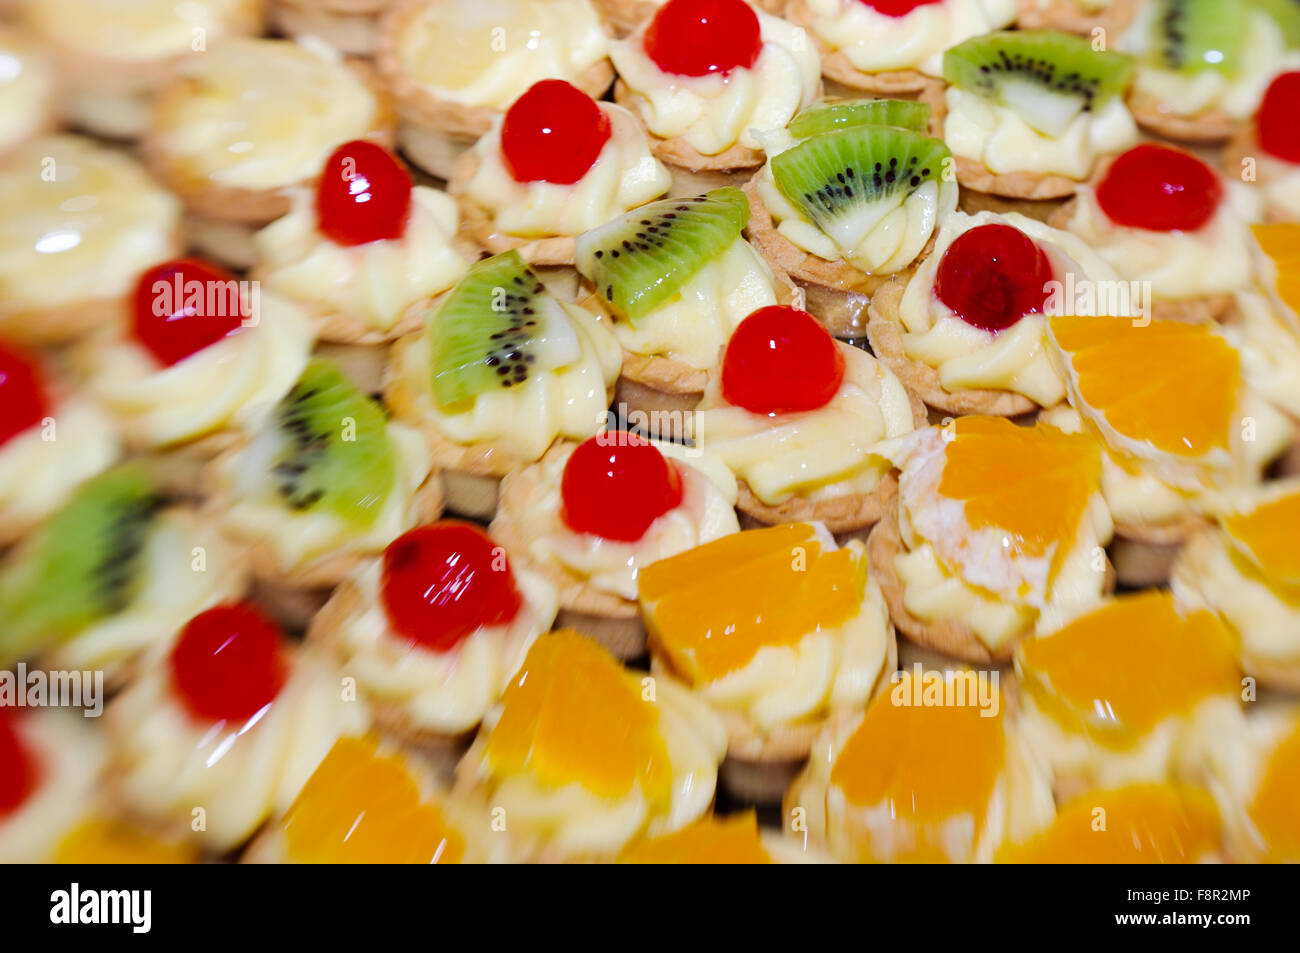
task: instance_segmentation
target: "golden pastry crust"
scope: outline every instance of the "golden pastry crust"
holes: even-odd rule
[[[517,250],[528,264],[543,266],[573,265],[575,252],[575,236],[559,235],[533,238],[512,235],[498,229],[493,214],[465,195],[469,183],[477,173],[480,165],[478,156],[472,151],[465,151],[453,164],[447,186],[447,192],[456,199],[461,215],[461,238],[473,245],[476,255],[480,249],[491,255]]]
[[[1039,405],[1027,397],[1010,391],[990,389],[961,389],[949,391],[943,387],[937,369],[906,356],[903,340],[903,327],[899,314],[899,307],[906,285],[903,281],[894,281],[882,288],[873,296],[868,312],[867,338],[875,355],[893,371],[910,393],[917,395],[927,406],[946,413],[1014,417],[1036,411]]]
[[[1143,128],[1162,137],[1180,142],[1211,145],[1221,143],[1235,136],[1242,126],[1241,122],[1217,110],[1204,111],[1192,116],[1181,116],[1161,108],[1162,104],[1149,95],[1130,91],[1127,101],[1130,110],[1138,124]]]
[[[831,49],[812,29],[814,17],[803,0],[788,0],[783,17],[802,28],[814,43],[820,55],[823,75],[829,80],[845,88],[849,94],[864,92],[883,97],[907,97],[929,89],[936,89],[941,93],[944,86],[942,80],[931,78],[915,69],[893,70],[871,73],[860,71],[843,52]]]
[[[178,114],[184,122],[184,104],[195,88],[194,80],[180,76],[160,91],[153,104],[149,125],[140,142],[141,157],[156,177],[180,197],[189,211],[202,218],[220,222],[251,224],[265,224],[288,213],[291,204],[280,188],[258,189],[219,185],[206,176],[197,175],[186,169],[166,148],[166,128],[172,115]],[[369,131],[363,137],[389,149],[394,146],[396,117],[391,104],[368,64],[351,58],[346,64],[375,96],[377,111]]]
[[[763,164],[766,155],[760,150],[750,149],[738,143],[715,155],[702,155],[682,137],[664,139],[656,136],[646,125],[638,107],[639,97],[619,78],[614,84],[614,101],[632,114],[643,129],[655,157],[674,170],[684,170],[689,173],[724,173],[731,179],[742,176]]]
[[[1097,28],[1113,33],[1123,30],[1132,21],[1140,7],[1141,0],[1114,0],[1107,9],[1092,13],[1071,0],[1053,0],[1044,8],[1035,0],[1019,0],[1018,28],[1024,30],[1055,30],[1082,35],[1091,35]]]
[[[318,37],[345,54],[367,56],[373,53],[377,40],[377,28],[380,15],[387,6],[387,0],[269,0],[269,16],[277,32],[293,37],[309,35]]]
[[[747,520],[742,521],[742,526],[772,526],[792,522],[821,521],[832,534],[849,534],[873,526],[888,513],[897,495],[898,484],[895,476],[891,473],[883,476],[877,489],[870,494],[854,493],[815,501],[796,495],[776,505],[763,504],[743,480],[738,480],[738,498],[736,507]]]

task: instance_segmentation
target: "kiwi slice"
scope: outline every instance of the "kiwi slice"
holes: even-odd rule
[[[740,235],[749,218],[749,206],[743,191],[729,186],[702,195],[658,201],[632,211],[576,238],[576,267],[610,303],[633,323],[670,299],[704,266],[730,246]]]
[[[798,207],[842,249],[856,249],[867,234],[889,213],[926,182],[940,179],[951,154],[942,141],[912,131],[881,126],[859,126],[816,135],[771,158],[771,170],[776,186],[786,198]]]
[[[141,588],[142,557],[154,519],[163,501],[153,482],[137,467],[121,467],[85,483],[61,510],[22,545],[0,579],[0,664],[7,664],[69,639],[96,622],[127,609]]]
[[[485,393],[523,384],[531,375],[574,363],[581,353],[576,331],[560,303],[548,291],[515,250],[477,262],[430,317],[428,326],[434,399],[446,410]]]
[[[1192,73],[1213,69],[1233,76],[1239,69],[1249,27],[1249,5],[1239,0],[1153,0],[1152,41],[1148,56],[1149,61],[1162,68]]]
[[[1133,61],[1123,54],[1094,50],[1089,40],[1057,31],[1001,31],[974,37],[948,50],[944,56],[943,76],[947,82],[1011,109],[1033,128],[1049,136],[1059,136],[1080,113],[1097,109],[1125,91],[1133,71]]]
[[[275,418],[278,447],[272,459],[270,474],[277,495],[294,511],[328,511],[357,526],[372,524],[396,483],[395,451],[388,436],[386,415],[377,403],[359,391],[336,363],[319,357],[311,360],[288,395],[278,405]]]
[[[1285,42],[1288,48],[1300,47],[1300,0],[1250,0],[1250,4],[1273,19],[1282,30]]]
[[[885,125],[921,132],[926,131],[931,110],[929,104],[912,101],[883,99],[863,99],[859,100],[826,100],[813,104],[798,114],[787,126],[791,135],[798,139],[838,129],[867,125]]]

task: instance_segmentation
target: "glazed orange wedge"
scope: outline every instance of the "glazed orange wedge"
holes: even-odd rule
[[[1256,565],[1265,576],[1288,585],[1300,586],[1300,490],[1264,503],[1248,511],[1227,516],[1222,521],[1222,525],[1234,547]]]
[[[496,775],[530,774],[542,787],[555,789],[576,783],[599,797],[616,798],[629,794],[637,785],[654,804],[665,804],[670,795],[671,773],[655,704],[644,697],[640,680],[620,666],[603,648],[572,630],[560,630],[538,638],[504,696],[501,716],[487,738],[486,759]]]
[[[761,843],[755,811],[749,811],[729,817],[708,816],[678,831],[639,842],[624,852],[619,860],[624,863],[647,864],[771,864],[771,859]]]
[[[56,851],[56,862],[62,864],[86,864],[93,865],[116,864],[182,864],[197,863],[200,859],[199,850],[193,845],[163,841],[121,821],[102,818],[91,818],[64,836]]]
[[[1252,225],[1252,230],[1265,256],[1272,262],[1276,274],[1271,277],[1274,282],[1278,296],[1295,316],[1300,316],[1300,224]]]
[[[416,781],[399,756],[382,754],[372,738],[341,738],[314,772],[287,813],[283,823],[290,858],[303,863],[457,863],[463,858],[464,839],[449,825],[436,804],[423,802]]]
[[[1050,319],[1051,338],[1070,371],[1072,397],[1077,409],[1095,424],[1104,423],[1119,436],[1188,461],[1229,448],[1241,390],[1240,361],[1235,349],[1207,326],[1154,320],[1145,326],[1136,326],[1129,320],[1106,317],[1060,316]]]
[[[1031,839],[999,851],[997,861],[1007,863],[1094,863],[1127,864],[1196,863],[1220,849],[1220,816],[1211,796],[1198,788],[1160,784],[1137,784],[1115,789],[1099,791],[1077,797],[1063,807],[1052,825]]]
[[[1017,650],[1016,667],[1024,691],[1068,730],[1083,733],[1104,744],[1124,747],[1139,739],[1167,717],[1188,715],[1200,702],[1213,696],[1233,697],[1238,690],[1240,677],[1231,637],[1215,615],[1203,610],[1182,615],[1168,592],[1154,591],[1115,598],[1104,606],[1074,620],[1056,633],[1022,642]]]
[[[866,558],[859,549],[825,549],[811,524],[791,524],[734,534],[648,566],[639,576],[639,593],[654,645],[666,656],[676,672],[693,683],[713,681],[746,665],[762,647],[794,644],[810,633],[839,625],[860,611],[866,579]]]
[[[1291,729],[1270,755],[1262,778],[1249,809],[1249,817],[1267,851],[1267,859],[1274,862],[1300,863],[1300,812],[1296,809],[1300,801],[1300,719],[1295,719]]]

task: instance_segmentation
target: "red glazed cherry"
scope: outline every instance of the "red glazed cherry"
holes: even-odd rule
[[[0,708],[0,820],[20,809],[38,785],[39,776],[38,761],[18,732],[17,718],[8,708]]]
[[[1204,225],[1213,215],[1222,196],[1222,187],[1216,174],[1196,157],[1177,149],[1155,144],[1142,144],[1119,156],[1111,166],[1097,189],[1097,199],[1102,209],[1111,220],[1122,225],[1156,231],[1194,230]]]
[[[412,530],[392,542],[385,551],[382,567],[382,598],[390,624],[397,633],[423,646],[441,652],[449,651],[481,627],[506,624],[513,620],[523,604],[511,569],[502,549],[474,525],[456,521],[446,521]]]
[[[379,240],[400,238],[405,230],[411,203],[412,181],[407,171],[395,157],[377,144],[363,140],[354,140],[339,146],[325,163],[317,188],[317,211],[320,230],[337,244],[353,246]]]
[[[814,410],[829,402],[841,386],[845,369],[843,355],[825,327],[808,313],[789,306],[777,305],[760,308],[745,318],[732,334],[723,355],[721,384],[723,396],[728,403],[761,414],[776,414]]]
[[[1048,283],[1054,279],[1051,264],[1043,250],[1023,233],[1010,225],[990,224],[970,229],[953,241],[944,254],[938,269],[935,288],[938,299],[966,323],[984,330],[995,332],[1011,327],[1027,314],[1041,312],[1049,295]]]
[[[644,37],[644,50],[663,72],[691,76],[701,76],[713,73],[726,74],[738,67],[748,68],[754,64],[761,50],[760,26],[756,14],[743,0],[670,0],[655,15]]]
[[[567,461],[562,478],[563,520],[573,531],[593,534],[609,540],[632,541],[640,539],[655,520],[681,503],[683,494],[681,479],[677,467],[649,442],[633,434],[621,431],[612,431],[591,437],[578,446]]]
[[[595,162],[611,134],[610,120],[592,98],[567,82],[557,79],[539,81],[517,99],[507,112],[502,126],[501,145],[504,162],[512,177],[519,182],[544,181],[560,184],[571,184],[580,180]]]
[[[900,18],[910,13],[916,8],[942,2],[942,0],[859,0],[883,15]]]
[[[28,355],[0,344],[0,447],[19,434],[37,425],[48,415],[49,406],[39,368],[35,361]]]
[[[1279,75],[1273,80],[1265,94],[1257,118],[1258,137],[1261,147],[1272,155],[1292,163],[1300,163],[1300,125],[1295,121],[1300,109],[1300,70]]]
[[[193,618],[184,628],[171,654],[171,668],[176,687],[186,708],[198,719],[243,723],[274,701],[285,681],[287,669],[280,633],[276,626],[257,609],[245,602],[214,607]]]
[[[163,263],[145,272],[137,283],[132,331],[135,338],[164,365],[171,366],[191,355],[242,329],[248,306],[242,295],[241,286],[236,278],[227,272],[200,260],[183,259]]]

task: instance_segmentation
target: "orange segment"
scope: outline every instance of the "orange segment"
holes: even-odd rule
[[[97,865],[106,864],[184,864],[197,863],[200,859],[198,847],[188,844],[167,842],[148,835],[123,822],[93,817],[64,836],[56,851],[56,863]]]
[[[1237,547],[1267,576],[1289,585],[1300,585],[1300,491],[1262,504],[1248,512],[1229,516],[1222,521],[1223,528]]]
[[[1120,597],[1053,634],[1021,643],[1017,651],[1017,669],[1026,692],[1068,729],[1092,736],[1103,743],[1124,746],[1137,740],[1167,717],[1187,715],[1206,697],[1236,693],[1240,676],[1230,635],[1214,615],[1204,610],[1181,616],[1167,591]]]
[[[291,858],[304,863],[458,863],[464,855],[463,837],[448,824],[436,804],[422,802],[417,783],[398,756],[380,754],[373,738],[340,738],[310,778],[282,821]]]
[[[708,816],[676,832],[642,841],[626,850],[620,859],[624,863],[647,864],[768,864],[772,862],[761,842],[755,812],[749,811],[742,814],[724,818]]]
[[[487,739],[486,758],[497,774],[529,773],[544,787],[555,789],[575,782],[601,798],[621,798],[638,786],[655,805],[665,804],[670,797],[671,773],[654,703],[643,699],[640,680],[622,668],[604,649],[572,630],[560,630],[537,639],[504,696],[502,714]]]
[[[1253,225],[1252,230],[1263,252],[1274,264],[1276,271],[1276,289],[1279,297],[1296,315],[1300,315],[1300,224]]]
[[[1220,819],[1214,801],[1207,793],[1196,788],[1157,784],[1139,784],[1080,796],[1062,808],[1053,825],[1030,840],[998,852],[999,863],[1071,863],[1130,864],[1195,863],[1220,848]]]
[[[945,704],[943,696],[931,698],[924,693],[969,677],[972,693],[977,682],[990,699],[998,693],[983,673],[957,673],[946,678],[938,672],[927,672],[919,679],[906,671],[890,691],[877,697],[839,754],[831,771],[831,785],[840,790],[859,820],[848,823],[861,860],[929,862],[969,859],[987,818],[989,802],[1005,764],[1005,738],[1000,697],[995,714],[990,716],[976,704]],[[891,831],[885,835],[873,826],[866,813],[888,816]],[[960,830],[965,856],[952,856],[952,830]]]
[[[1101,455],[1098,443],[1085,434],[1068,434],[1043,424],[1021,427],[1003,418],[968,417],[957,420],[945,452],[945,461],[939,491],[943,496],[963,503],[967,523],[975,530],[992,528],[1007,534],[1010,554],[1040,556],[1054,551],[1054,561],[1064,556],[1075,539],[1090,499],[1100,489]]]
[[[1296,809],[1300,801],[1300,720],[1296,720],[1291,730],[1270,755],[1263,777],[1249,809],[1250,819],[1268,850],[1267,859],[1274,862],[1300,863],[1300,812]]]
[[[713,681],[748,664],[762,647],[794,644],[807,634],[842,624],[860,610],[866,579],[866,558],[857,550],[845,548],[825,552],[809,524],[794,524],[735,534],[651,565],[642,575],[639,591],[656,648],[664,653],[677,673],[695,683]]]
[[[1241,385],[1240,361],[1235,349],[1206,326],[1153,320],[1148,326],[1135,326],[1131,321],[1106,317],[1060,316],[1050,319],[1052,339],[1071,368],[1074,394],[1084,409],[1101,417],[1120,435],[1180,458],[1194,458],[1229,448]]]

